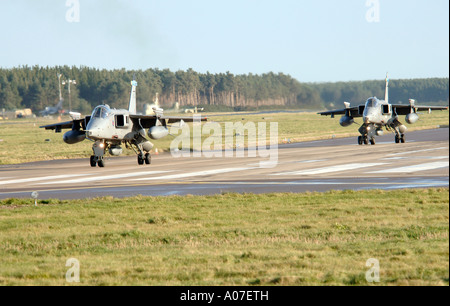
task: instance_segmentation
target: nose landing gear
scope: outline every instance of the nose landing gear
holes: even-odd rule
[[[90,158],[90,163],[91,167],[96,167],[97,165],[102,168],[105,167],[104,157],[106,146],[105,142],[101,141],[96,141],[93,145],[92,149],[94,154]]]

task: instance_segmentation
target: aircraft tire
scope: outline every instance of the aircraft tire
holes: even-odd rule
[[[143,165],[144,163],[144,158],[140,155],[138,155],[137,160],[139,165]]]
[[[90,159],[90,163],[91,167],[95,167],[97,166],[97,162],[95,160],[95,156],[91,156]]]
[[[395,138],[395,142],[396,144],[400,143],[400,139],[399,136],[396,135]]]
[[[364,137],[360,136],[358,138],[358,144],[361,145],[363,144],[363,138]]]
[[[370,143],[371,145],[375,145],[376,143],[374,138],[372,138],[371,140],[370,138]]]
[[[405,140],[405,135],[402,135],[400,139],[400,141],[403,145],[406,141]]]
[[[106,167],[105,166],[104,160],[102,159],[98,161],[98,166],[102,168]]]
[[[145,164],[150,165],[151,163],[151,157],[150,153],[146,153],[145,158],[144,157]]]
[[[364,144],[367,145],[369,144],[368,138],[366,137],[364,137]]]

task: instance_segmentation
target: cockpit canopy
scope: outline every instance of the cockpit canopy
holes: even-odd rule
[[[372,107],[376,107],[379,103],[377,98],[369,98],[366,103],[366,108]]]
[[[103,106],[98,106],[94,109],[92,114],[92,118],[107,118],[109,115],[111,111],[110,107],[107,105],[101,105]]]

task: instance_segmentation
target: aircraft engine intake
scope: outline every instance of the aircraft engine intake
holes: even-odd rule
[[[72,130],[67,132],[66,132],[63,137],[63,141],[68,144],[75,144],[85,140],[86,136],[85,132],[83,131]]]
[[[343,127],[347,127],[353,124],[354,122],[354,118],[349,116],[345,116],[341,117],[340,121],[340,125]]]
[[[148,132],[148,136],[152,139],[157,140],[167,136],[169,134],[169,130],[166,127],[162,126],[154,126],[150,128]]]
[[[408,124],[412,124],[416,123],[419,119],[419,116],[415,113],[411,113],[406,116],[406,119],[405,119]]]

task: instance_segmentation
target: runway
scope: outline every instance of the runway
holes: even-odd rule
[[[277,163],[271,167],[261,168],[259,164],[269,158],[248,156],[250,152],[246,151],[244,157],[189,157],[175,158],[170,154],[166,154],[153,156],[152,165],[139,166],[135,157],[107,157],[106,168],[90,168],[89,159],[47,161],[16,165],[0,166],[0,199],[13,198],[30,198],[31,192],[38,191],[40,199],[77,199],[107,196],[120,197],[134,196],[205,195],[229,192],[250,193],[323,191],[334,190],[393,189],[410,188],[449,187],[449,128],[445,128],[407,133],[407,144],[395,144],[392,134],[377,138],[377,146],[356,146],[356,138],[348,138],[279,145]]]

